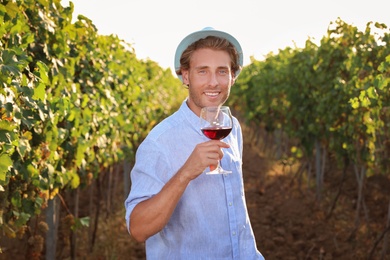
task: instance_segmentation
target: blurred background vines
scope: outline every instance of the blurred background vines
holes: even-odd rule
[[[99,35],[92,21],[83,16],[78,16],[77,21],[72,23],[73,3],[64,9],[59,0],[2,0],[0,4],[0,216],[0,232],[10,238],[28,238],[26,257],[38,259],[46,247],[46,259],[55,259],[58,230],[67,229],[69,234],[64,236],[72,255],[76,252],[76,230],[86,226],[95,227],[91,229],[90,246],[92,250],[100,210],[99,203],[93,200],[93,193],[109,201],[111,190],[101,195],[101,186],[121,188],[128,193],[129,186],[127,170],[124,185],[116,187],[111,175],[119,172],[118,167],[128,168],[128,164],[133,160],[135,150],[150,128],[176,108],[185,96],[179,80],[174,78],[170,70],[163,70],[156,62],[138,60],[131,46],[114,35],[106,36]],[[86,214],[79,213],[80,190],[90,189],[91,210]],[[65,210],[66,214],[60,216],[60,209]]]
[[[322,173],[320,169],[326,167],[327,157],[335,158],[340,167],[351,165],[360,176],[390,173],[390,50],[388,46],[390,42],[389,30],[385,24],[368,23],[364,33],[339,19],[330,25],[326,36],[322,38],[319,47],[308,38],[304,48],[288,48],[279,51],[277,55],[270,53],[263,62],[254,60],[244,70],[232,92],[231,104],[236,106],[246,120],[277,139],[285,138],[285,142],[275,140],[275,156],[288,160],[301,159],[303,168],[312,167],[317,169],[318,199],[320,197]]]
[[[150,129],[179,106],[187,93],[169,69],[164,70],[151,60],[138,60],[132,46],[114,35],[101,36],[91,20],[81,15],[73,19],[73,4],[63,8],[59,0],[1,0],[0,5],[0,228],[1,238],[0,251],[5,250],[12,241],[25,240],[25,257],[29,259],[51,259],[76,258],[76,252],[93,252],[100,218],[109,216],[114,203],[123,206],[123,200],[114,196],[120,189],[125,197],[130,187],[128,174],[137,148]],[[362,214],[369,215],[364,201],[365,181],[367,177],[390,174],[390,67],[389,30],[385,24],[369,22],[363,32],[339,19],[330,24],[327,33],[317,45],[309,38],[303,48],[289,47],[267,55],[263,60],[253,60],[245,67],[232,90],[229,104],[251,130],[254,144],[272,152],[272,156],[289,168],[295,179],[315,191],[316,200],[320,203],[325,191],[324,181],[334,168],[343,175],[352,174],[356,176],[356,216],[351,236],[360,228]],[[390,200],[389,196],[389,212],[377,241],[386,240],[390,225]],[[331,217],[338,198],[337,193],[326,214]],[[87,243],[77,243],[77,239],[86,239]]]

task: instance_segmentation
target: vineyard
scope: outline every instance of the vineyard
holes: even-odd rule
[[[73,22],[73,4],[63,8],[59,0],[3,0],[0,5],[0,258],[11,244],[20,244],[26,259],[55,259],[74,258],[96,252],[102,223],[116,216],[130,187],[128,175],[138,146],[151,128],[179,106],[187,93],[169,69],[163,70],[155,61],[138,59],[132,46],[114,35],[101,36],[91,20],[81,15]],[[383,260],[389,256],[390,204],[389,190],[380,190],[389,208],[382,208],[382,218],[371,219],[372,209],[366,199],[373,195],[367,180],[377,176],[389,181],[390,175],[390,37],[388,26],[370,21],[363,32],[339,19],[330,24],[327,33],[318,45],[308,39],[304,48],[289,47],[267,55],[264,60],[254,60],[244,68],[232,90],[229,103],[248,130],[247,138],[271,160],[289,170],[284,171],[295,186],[311,195],[316,206],[327,205],[325,214],[329,219],[341,209],[343,189],[352,175],[355,182],[348,182],[353,191],[354,215],[350,232],[350,241],[356,241],[364,235],[372,238],[366,248],[364,258],[373,259],[381,255]],[[339,189],[330,190],[328,183],[339,181]],[[251,210],[251,216],[263,212]],[[125,221],[123,213],[117,222]],[[260,251],[266,243],[261,240]],[[356,243],[351,248],[362,246]]]
[[[79,200],[78,192],[98,181],[104,172],[111,173],[116,165],[124,161],[131,161],[140,142],[153,125],[171,112],[181,101],[185,94],[178,79],[174,78],[170,71],[161,69],[155,62],[138,60],[132,47],[115,36],[101,36],[89,18],[81,16],[72,24],[73,5],[63,9],[59,0],[2,1],[0,5],[0,35],[1,39],[0,60],[0,118],[0,189],[0,224],[2,233],[9,238],[29,237],[28,257],[40,256],[45,245],[47,259],[54,259],[56,234],[59,224],[59,204],[69,208],[68,203],[77,205]],[[90,217],[79,217],[77,206],[70,210],[64,221],[73,230],[91,224]],[[36,218],[44,214],[47,218]]]

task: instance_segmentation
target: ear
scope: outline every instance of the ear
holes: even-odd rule
[[[188,70],[183,70],[181,71],[182,73],[182,78],[183,84],[184,84],[188,85],[189,83],[189,75]]]
[[[234,74],[233,73],[231,80],[231,85],[234,85],[236,78]]]

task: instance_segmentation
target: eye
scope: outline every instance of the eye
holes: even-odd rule
[[[220,75],[226,75],[228,72],[228,70],[226,69],[220,69],[219,72]]]

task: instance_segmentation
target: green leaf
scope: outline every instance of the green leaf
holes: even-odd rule
[[[45,100],[45,85],[41,83],[39,83],[37,87],[34,88],[34,91],[33,98],[36,99],[43,101]]]
[[[20,72],[18,65],[18,64],[15,53],[11,51],[5,50],[4,50],[1,57],[0,61],[2,61],[0,64],[0,70],[3,74],[10,73],[15,74],[13,75],[18,75]]]
[[[25,153],[31,151],[31,147],[29,142],[28,139],[24,138],[20,138],[19,141],[19,145],[17,146],[17,150],[22,159],[27,154]]]
[[[41,61],[38,61],[36,65],[38,66],[39,70],[39,77],[42,82],[46,84],[47,83],[49,82],[48,73],[49,69],[46,64]]]
[[[2,120],[1,122],[0,120],[0,130],[4,130],[9,132],[13,131],[16,128],[13,124],[12,126],[10,122],[6,120]]]
[[[84,218],[79,218],[79,223],[83,226],[88,227],[90,222],[90,217],[82,217]]]
[[[15,223],[17,226],[21,226],[25,224],[30,219],[31,215],[27,213],[21,212],[15,222]],[[23,205],[23,207],[25,210],[29,210],[31,209],[33,210],[32,206]],[[32,204],[31,200],[30,203]],[[27,207],[29,208],[26,208]]]
[[[12,205],[16,207],[17,208],[21,207],[22,205],[21,195],[16,191],[12,194],[11,201]],[[15,212],[14,213],[15,215]]]
[[[6,7],[6,11],[7,15],[8,15],[12,18],[14,18],[19,11],[19,9],[16,3],[14,3],[11,1],[7,3]]]
[[[13,163],[9,155],[7,154],[1,154],[0,157],[0,181],[5,181],[6,179],[6,174],[10,169],[12,167]]]
[[[72,230],[76,230],[82,227],[89,227],[90,221],[90,217],[84,217],[82,218],[75,218],[75,223],[73,227],[72,226]]]
[[[83,143],[79,143],[77,148],[76,157],[76,164],[78,167],[81,166],[82,163],[85,156],[85,154],[84,154],[86,151],[88,147],[88,144]]]
[[[353,109],[357,109],[359,106],[359,100],[356,96],[355,98],[350,99],[349,104],[350,102]]]
[[[40,176],[39,175],[39,170],[31,164],[30,163],[27,167],[27,170],[29,174],[32,178]]]
[[[75,189],[76,188],[80,185],[80,180],[79,176],[75,173],[73,172],[71,177],[71,181],[70,182],[71,188]]]

